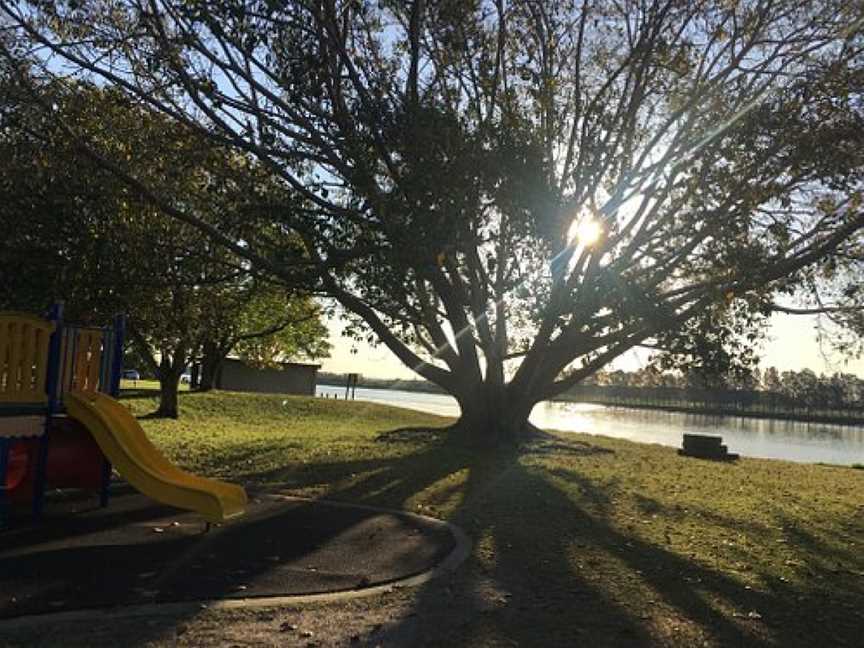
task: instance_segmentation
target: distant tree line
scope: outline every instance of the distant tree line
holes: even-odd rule
[[[658,371],[653,365],[634,371],[615,370],[599,372],[571,389],[557,400],[590,401],[641,407],[648,406],[777,413],[812,413],[816,411],[845,412],[847,416],[864,417],[864,379],[850,373],[817,374],[808,368],[798,371],[780,371],[773,366],[763,370],[758,367],[723,378],[707,380],[701,371],[681,372]],[[373,378],[360,375],[358,387],[434,393],[445,393],[440,387],[428,381]],[[345,386],[347,374],[319,372],[318,383],[324,385]]]
[[[638,400],[648,406],[652,400],[660,406],[664,403],[726,409],[751,409],[782,412],[822,410],[864,412],[864,380],[854,374],[838,372],[818,375],[808,368],[798,371],[780,371],[773,366],[763,370],[755,368],[745,374],[739,373],[718,383],[707,384],[702,375],[695,372],[664,372],[650,366],[633,372],[620,370],[600,372],[568,392],[567,397],[577,400]]]

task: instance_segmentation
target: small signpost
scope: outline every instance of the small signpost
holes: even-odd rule
[[[359,373],[347,373],[347,378],[345,396],[345,400],[348,400],[350,394],[351,401],[355,399],[356,388],[359,377]]]

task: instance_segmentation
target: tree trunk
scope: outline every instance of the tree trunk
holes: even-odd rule
[[[178,370],[173,367],[170,362],[163,360],[160,364],[159,380],[160,384],[160,399],[159,406],[156,412],[157,416],[175,419],[179,417],[178,400],[179,381],[182,370]]]
[[[462,413],[455,427],[460,438],[472,447],[491,448],[506,444],[516,444],[530,437],[537,430],[527,421],[535,402],[523,395],[512,395],[505,385],[485,383],[456,396]]]
[[[209,391],[216,387],[216,378],[221,367],[224,356],[218,344],[211,342],[205,342],[202,347],[202,356],[198,388],[199,391]]]

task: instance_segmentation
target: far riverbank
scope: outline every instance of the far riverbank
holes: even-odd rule
[[[751,407],[732,406],[704,401],[694,401],[690,402],[678,400],[659,402],[647,399],[631,398],[575,397],[565,394],[551,400],[557,402],[591,404],[614,408],[654,411],[710,416],[725,416],[755,419],[848,426],[864,426],[864,412],[849,410],[813,410],[804,408],[787,410],[766,407],[758,405]],[[438,386],[423,380],[396,380],[363,378],[361,375],[357,388],[377,390],[386,390],[447,396],[446,392]],[[336,379],[340,376],[332,374],[321,374],[319,387],[325,387],[340,395],[345,391],[344,375],[341,385]]]
[[[864,427],[766,419],[728,415],[714,415],[641,408],[608,407],[601,404],[548,401],[537,405],[531,413],[531,422],[540,428],[605,436],[645,443],[653,443],[680,448],[684,432],[722,436],[730,451],[750,457],[771,458],[802,462],[847,465],[864,464]],[[387,404],[448,417],[458,417],[460,413],[456,400],[446,395],[394,389],[372,389],[357,387],[355,400]],[[322,385],[318,388],[318,396],[344,399],[346,387]]]

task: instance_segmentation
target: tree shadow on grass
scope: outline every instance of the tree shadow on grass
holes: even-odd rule
[[[353,462],[344,467],[362,477],[328,497],[392,506],[413,506],[419,492],[432,507],[457,500],[458,504],[448,517],[466,530],[476,542],[471,561],[450,580],[432,581],[416,594],[414,615],[384,630],[379,638],[409,645],[424,639],[454,645],[467,645],[486,640],[512,641],[521,645],[555,645],[582,642],[604,645],[643,645],[653,643],[744,645],[811,645],[827,638],[839,645],[855,645],[861,617],[849,614],[849,606],[864,601],[860,577],[789,581],[771,580],[771,569],[757,575],[764,586],[750,589],[738,575],[727,571],[722,560],[704,560],[660,542],[648,541],[614,519],[610,490],[577,471],[538,465],[531,456],[550,454],[545,450],[521,452],[503,450],[478,456],[446,440],[392,461]],[[800,537],[790,539],[797,551],[822,556],[828,564],[840,560],[862,567],[862,558],[799,530]],[[707,509],[690,513],[728,534],[746,531],[757,541],[769,541],[767,527]],[[556,448],[551,454],[570,453],[586,461],[604,461],[610,454],[600,447]],[[643,509],[662,513],[663,505],[637,493],[634,498]],[[682,522],[686,513],[668,510],[670,523]],[[565,477],[578,488],[564,490],[554,482]],[[839,603],[839,609],[826,604],[829,599]],[[339,472],[338,464],[325,471]]]
[[[400,451],[388,458],[317,462],[305,469],[295,464],[247,475],[253,483],[273,483],[291,475],[290,486],[302,490],[338,483],[326,493],[327,499],[408,509],[445,516],[465,530],[475,543],[469,561],[450,577],[434,580],[411,593],[413,612],[372,630],[362,639],[385,645],[509,643],[521,645],[577,645],[618,646],[669,643],[681,645],[811,645],[828,640],[836,645],[854,645],[859,640],[863,577],[852,575],[851,568],[863,571],[861,555],[844,549],[841,542],[828,542],[789,520],[781,521],[795,550],[819,557],[819,577],[778,581],[766,570],[761,588],[747,589],[741,580],[721,567],[646,538],[622,524],[615,516],[617,494],[580,471],[592,462],[610,461],[614,455],[603,448],[586,444],[550,445],[479,453],[459,445],[447,433],[423,434],[404,430],[382,432],[378,439]],[[733,532],[745,530],[764,541],[770,537],[764,526],[755,521],[743,529],[741,521],[706,509],[710,525]],[[667,516],[670,524],[682,523],[682,513],[637,492],[633,506],[649,514]],[[184,620],[174,618],[142,628],[136,639],[143,644]],[[545,465],[546,458],[566,455],[571,461],[566,467]],[[837,562],[849,572],[838,579]],[[215,587],[212,597],[231,593]]]
[[[522,453],[506,449],[479,455],[446,439],[419,452],[391,460],[376,460],[317,466],[312,481],[344,469],[361,477],[327,497],[369,504],[412,508],[419,492],[431,507],[422,511],[437,514],[435,505],[458,497],[459,502],[449,518],[467,530],[476,543],[470,563],[451,581],[433,581],[417,594],[414,616],[385,630],[379,639],[409,645],[425,638],[462,646],[489,639],[558,645],[584,640],[607,645],[644,645],[659,637],[644,620],[649,604],[628,587],[606,588],[594,568],[608,569],[610,560],[624,566],[613,577],[625,580],[638,574],[661,593],[677,613],[706,628],[705,634],[758,645],[760,638],[741,628],[691,587],[661,576],[643,576],[654,569],[697,573],[693,583],[723,581],[723,576],[690,564],[687,560],[664,549],[639,542],[611,526],[605,518],[586,513],[583,505],[554,485],[543,469],[526,465],[524,457],[555,452],[601,461],[610,451],[586,444],[541,444]],[[585,478],[579,482],[584,500],[594,505],[608,505],[607,493]],[[384,438],[406,439],[411,436],[401,432]],[[729,582],[723,591],[737,589]]]
[[[121,390],[119,399],[122,400],[158,399],[161,391],[157,388],[127,388]]]
[[[697,624],[738,643],[746,637],[750,645],[759,645],[758,637],[745,635],[737,626],[711,606],[690,586],[678,584],[669,588],[665,576],[653,578],[651,572],[663,563],[667,571],[693,569],[686,561],[657,547],[646,545],[612,527],[605,519],[587,513],[581,504],[552,484],[541,468],[526,465],[521,456],[510,455],[471,465],[462,506],[453,516],[466,527],[477,542],[472,561],[450,584],[449,595],[442,596],[442,583],[432,582],[417,597],[416,611],[423,622],[415,622],[417,639],[427,637],[445,627],[451,631],[437,638],[451,645],[471,645],[486,640],[511,641],[519,645],[564,645],[590,642],[595,645],[647,645],[663,638],[645,621],[651,610],[643,588],[632,586],[629,579],[648,580],[680,615],[694,620]],[[585,482],[581,485],[591,503],[603,503],[605,497]]]

